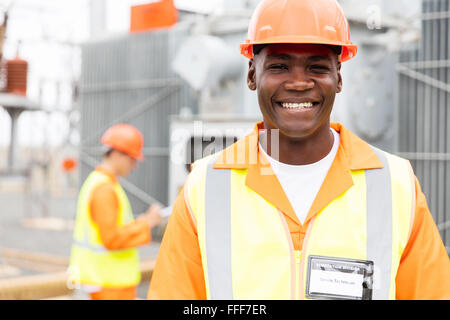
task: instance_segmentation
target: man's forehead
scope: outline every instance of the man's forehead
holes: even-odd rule
[[[313,55],[326,56],[328,57],[334,54],[330,47],[326,45],[318,44],[267,44],[263,49],[267,56],[279,56],[285,54],[287,55],[292,54],[309,54]]]

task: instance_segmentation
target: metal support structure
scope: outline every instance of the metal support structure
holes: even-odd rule
[[[8,170],[11,171],[17,168],[16,159],[17,161],[17,128],[18,120],[21,114],[25,111],[36,111],[40,110],[38,105],[33,102],[25,97],[13,94],[5,93],[0,93],[0,105],[6,110],[9,115],[11,119],[11,133],[8,156]]]
[[[413,70],[401,64],[397,64],[397,70],[398,72],[407,76],[413,79],[423,82],[423,83],[447,92],[450,92],[450,84],[441,81],[429,76]],[[422,67],[425,69],[432,69],[430,68]],[[433,69],[436,68],[435,66]]]
[[[81,93],[89,93],[102,92],[122,90],[132,90],[141,89],[166,87],[171,86],[180,86],[182,83],[180,79],[176,78],[170,78],[166,79],[161,79],[135,80],[127,82],[120,82],[100,84],[90,85],[86,85],[80,88]]]
[[[141,153],[145,156],[162,156],[166,157],[170,155],[170,149],[166,147],[144,147]],[[84,153],[98,156],[102,156],[103,155],[105,151],[105,147],[103,146],[96,146],[94,147],[82,147],[82,151],[86,152]]]
[[[450,60],[437,60],[435,61],[418,61],[404,62],[398,63],[398,65],[406,67],[410,69],[420,69],[445,68],[450,67]]]
[[[450,18],[450,12],[433,12],[429,13],[425,13],[419,16],[419,19],[423,20],[421,21],[434,20],[440,20]]]
[[[422,22],[422,31],[421,40],[415,48],[401,52],[399,62],[396,67],[399,77],[398,119],[399,123],[397,155],[410,160],[423,191],[426,196],[428,205],[437,225],[447,250],[450,246],[450,107],[450,0],[423,0],[420,18]]]
[[[127,112],[109,122],[93,134],[88,137],[87,139],[82,141],[83,146],[88,143],[99,139],[104,132],[111,126],[115,124],[129,121],[132,119],[137,117],[141,114],[146,111],[150,108],[156,106],[156,104],[176,91],[179,87],[165,87],[162,91],[156,94],[151,96],[141,103],[133,107]]]
[[[19,117],[23,111],[24,110],[12,108],[6,108],[7,111],[10,116],[11,120],[10,141],[8,156],[8,168],[9,170],[13,170],[16,164],[15,163],[17,148],[16,141],[17,143],[17,124]]]
[[[395,152],[395,154],[401,157],[405,158],[409,160],[418,160],[437,161],[450,161],[450,153],[437,153],[417,152]]]
[[[450,220],[445,222],[438,224],[440,225],[437,225],[438,230],[441,231],[445,230],[450,228]]]

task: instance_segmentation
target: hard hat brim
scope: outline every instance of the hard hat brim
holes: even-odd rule
[[[241,54],[249,59],[253,59],[253,52],[252,47],[253,45],[284,44],[315,44],[328,45],[339,46],[343,48],[343,51],[341,55],[340,60],[342,62],[349,60],[355,56],[358,49],[357,45],[350,42],[346,43],[339,41],[331,41],[328,39],[322,39],[315,37],[293,37],[277,37],[269,40],[263,41],[248,41],[240,45]]]
[[[104,145],[112,149],[114,149],[126,154],[136,160],[141,162],[146,160],[142,153],[138,154],[132,154],[125,148],[121,148],[120,146],[116,145],[109,144],[102,142]]]

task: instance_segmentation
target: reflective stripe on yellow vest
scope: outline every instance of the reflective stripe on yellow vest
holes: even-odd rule
[[[211,156],[199,161],[188,178],[186,192],[189,206],[196,221],[208,299],[304,299],[307,277],[308,257],[312,255],[374,261],[373,299],[395,299],[395,279],[401,256],[407,242],[413,217],[414,201],[414,183],[412,170],[408,161],[373,148],[384,165],[382,169],[350,171],[355,185],[327,205],[310,222],[301,251],[294,251],[291,236],[283,214],[274,206],[245,185],[247,170],[227,169],[212,169],[215,157]]]
[[[139,269],[139,258],[137,249],[111,250],[106,249],[102,242],[97,225],[92,221],[90,213],[90,197],[94,189],[101,184],[108,182],[113,182],[108,176],[98,171],[93,171],[88,177],[84,183],[80,191],[78,202],[76,222],[74,232],[74,241],[71,253],[70,267],[71,273],[77,275],[71,280],[85,284],[98,285],[104,287],[127,287],[137,285],[140,281],[141,277]],[[119,226],[129,223],[133,220],[132,210],[125,192],[118,183],[114,183],[115,189],[119,204],[118,221]]]

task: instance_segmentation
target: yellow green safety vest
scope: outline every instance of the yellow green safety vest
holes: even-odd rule
[[[137,285],[141,279],[138,250],[136,248],[119,250],[109,250],[105,248],[102,242],[97,225],[92,221],[90,213],[90,197],[94,189],[98,186],[104,183],[114,183],[115,191],[119,201],[118,224],[120,226],[130,223],[133,219],[132,211],[126,194],[119,183],[115,182],[105,174],[99,171],[93,171],[88,177],[84,183],[80,191],[77,207],[77,214],[73,237],[73,242],[69,269],[72,275],[72,281],[90,285],[97,285],[103,287],[127,287]]]
[[[372,262],[371,299],[396,299],[395,279],[402,253],[408,241],[415,206],[414,177],[410,162],[372,147],[384,165],[383,169],[351,170],[354,185],[326,206],[310,221],[301,250],[294,250],[291,236],[283,214],[273,205],[245,185],[247,169],[212,169],[217,155],[205,158],[197,162],[186,183],[186,198],[196,224],[208,299],[305,299],[313,297],[308,292],[312,257],[327,257],[335,259],[352,259]]]

